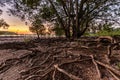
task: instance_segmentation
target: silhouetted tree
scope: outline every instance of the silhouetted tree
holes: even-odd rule
[[[10,26],[2,19],[0,19],[0,27],[7,28]]]
[[[39,35],[44,35],[45,33],[45,28],[41,21],[41,20],[36,19],[34,22],[32,22],[31,26],[29,28],[30,31],[37,34],[38,38],[40,38]]]

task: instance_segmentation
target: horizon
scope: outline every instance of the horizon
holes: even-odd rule
[[[29,26],[25,24],[26,23],[19,18],[15,16],[11,15],[8,14],[7,11],[8,6],[3,6],[5,7],[0,7],[1,10],[2,8],[3,12],[1,16],[0,14],[0,18],[5,20],[7,24],[11,25],[7,28],[9,29],[6,29],[0,28],[0,31],[7,31],[14,32],[20,34],[29,34],[33,33],[29,31]]]

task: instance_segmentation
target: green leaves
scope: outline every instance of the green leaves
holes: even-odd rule
[[[22,0],[21,3],[25,5],[27,5],[27,7],[29,7],[33,9],[37,7],[39,4],[40,0]]]
[[[40,13],[41,13],[41,16],[43,19],[50,20],[50,17],[51,19],[54,15],[55,14],[53,9],[50,7],[43,7],[43,8]]]
[[[62,28],[56,23],[54,29],[53,27],[53,31],[55,31],[55,33],[57,36],[61,36],[64,35],[64,32]]]
[[[61,0],[56,0],[57,3],[62,4],[63,1]]]

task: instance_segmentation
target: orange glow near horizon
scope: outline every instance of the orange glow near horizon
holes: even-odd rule
[[[8,31],[14,32],[18,34],[31,34],[31,33],[28,28],[29,27],[24,26],[20,27],[18,26],[14,27],[10,26],[7,30]]]
[[[32,34],[32,32],[30,32],[28,27],[24,26],[20,27],[18,26],[12,27],[14,26],[9,26],[11,27],[7,27],[9,28],[7,29],[0,28],[0,31],[7,31],[14,32],[18,34]]]
[[[0,7],[1,10],[2,8],[3,12],[3,13],[0,17],[0,19],[4,19],[6,23],[7,22],[10,26],[9,25],[8,29],[4,29],[0,28],[1,31],[7,31],[14,32],[20,34],[31,34],[31,32],[29,30],[29,26],[24,24],[26,23],[25,22],[21,20],[19,19],[21,18],[16,17],[11,15],[11,16],[8,15],[6,11],[7,11],[7,7]]]

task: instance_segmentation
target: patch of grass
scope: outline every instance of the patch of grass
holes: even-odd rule
[[[24,42],[26,43],[30,41],[32,39],[28,38],[24,38]]]
[[[118,62],[117,65],[120,70],[120,62]]]
[[[84,36],[111,36],[120,35],[120,30],[116,30],[110,31],[103,30],[101,31],[100,31],[94,34],[92,33],[85,33]]]

